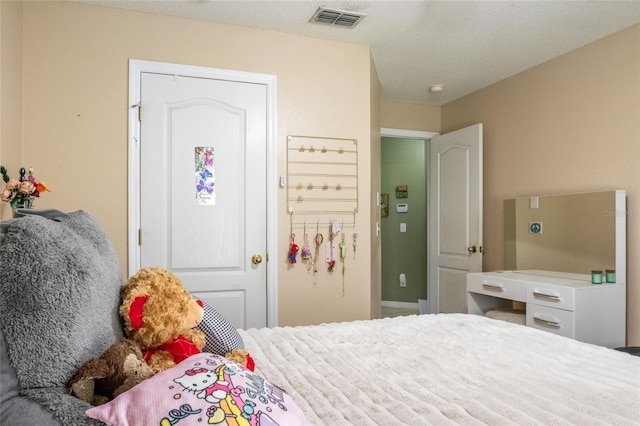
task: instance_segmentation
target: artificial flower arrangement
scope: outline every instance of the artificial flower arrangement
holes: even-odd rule
[[[45,182],[38,181],[33,174],[33,168],[29,168],[28,175],[24,167],[19,169],[19,179],[10,179],[4,166],[0,166],[0,173],[5,184],[5,186],[0,197],[1,200],[10,203],[12,209],[19,207],[31,208],[34,198],[39,197],[41,193],[50,191]]]

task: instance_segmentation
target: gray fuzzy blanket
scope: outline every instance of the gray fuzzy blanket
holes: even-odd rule
[[[18,381],[20,393],[32,399],[51,412],[60,423],[66,425],[98,424],[84,416],[84,411],[91,406],[68,394],[65,384],[79,366],[89,359],[98,356],[123,335],[118,313],[119,291],[123,279],[116,255],[108,239],[96,221],[87,213],[78,210],[56,221],[37,216],[27,216],[11,222],[0,249],[0,322],[8,356]],[[31,424],[27,414],[24,424]]]

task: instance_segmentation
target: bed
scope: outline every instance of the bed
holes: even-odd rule
[[[0,384],[0,423],[4,425],[85,425],[114,424],[179,426],[217,424],[257,426],[338,425],[444,425],[448,424],[493,425],[640,425],[640,357],[577,341],[521,325],[480,316],[460,314],[422,315],[297,327],[280,327],[237,331],[256,364],[255,373],[228,363],[218,354],[196,354],[176,366],[142,382],[109,403],[94,407],[70,394],[64,385],[81,364],[98,355],[123,335],[117,310],[122,279],[115,251],[94,218],[82,211],[69,213],[34,211],[25,217],[0,224]],[[208,401],[187,377],[199,377],[214,370],[221,384],[234,382],[223,399]]]
[[[475,315],[457,314],[438,314],[401,317],[313,326],[239,330],[247,348],[254,356],[258,372],[287,391],[312,423],[319,425],[463,424],[468,425],[540,424],[549,425],[640,425],[640,358],[618,351],[580,342],[528,327]]]

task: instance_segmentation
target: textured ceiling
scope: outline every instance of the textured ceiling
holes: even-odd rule
[[[75,0],[98,5],[214,22],[359,43],[369,45],[382,87],[381,95],[384,99],[421,104],[441,105],[574,49],[640,22],[640,1],[549,1],[270,1],[176,0],[101,1]],[[363,13],[368,16],[353,29],[326,26],[308,21],[320,5]],[[437,94],[429,92],[429,86],[442,83],[444,91]]]

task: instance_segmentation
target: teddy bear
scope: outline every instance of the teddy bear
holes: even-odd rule
[[[137,343],[130,339],[122,338],[104,351],[99,357],[93,358],[84,363],[68,381],[67,386],[71,394],[93,405],[98,405],[108,402],[120,394],[130,389],[145,379],[154,375],[153,371],[144,360],[140,347]]]
[[[155,267],[142,268],[124,283],[120,290],[121,302],[119,312],[123,321],[126,336],[140,345],[145,360],[156,374],[174,366],[190,356],[201,352],[205,342],[205,336],[203,332],[194,328],[202,321],[204,313],[202,303],[191,295],[176,275],[167,270]]]

